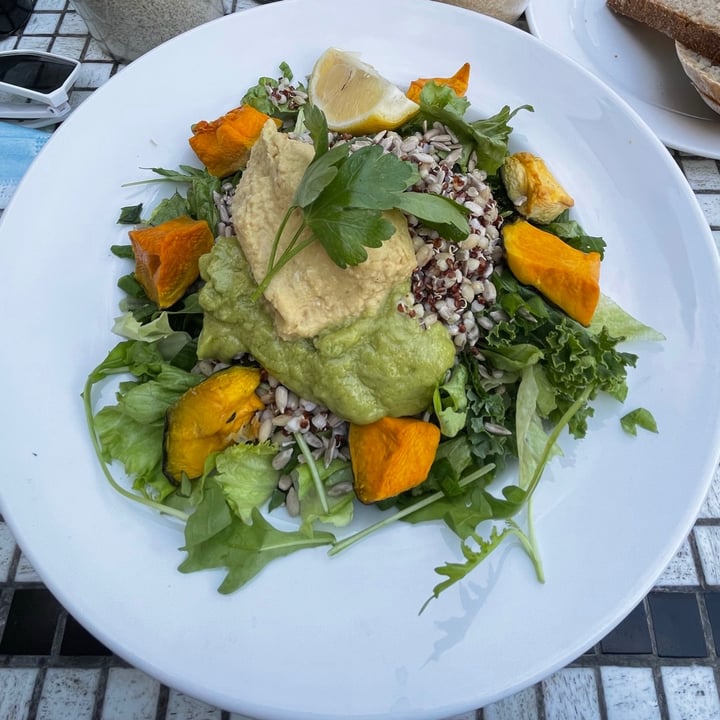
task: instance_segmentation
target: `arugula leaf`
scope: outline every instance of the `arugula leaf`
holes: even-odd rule
[[[408,520],[413,523],[419,514],[433,505],[441,506],[448,500],[442,490],[421,498],[399,510],[395,513],[385,517],[373,524],[339,541],[335,542],[328,552],[329,555],[335,555],[384,527],[400,520]],[[465,487],[476,483],[494,470],[495,466],[491,463],[476,468],[460,481],[460,486]],[[459,504],[456,500],[455,505]]]
[[[523,547],[533,560],[539,580],[543,580],[540,562],[535,550],[527,536],[514,521],[509,520],[505,522],[503,529],[498,531],[497,526],[493,526],[488,538],[484,539],[474,532],[470,535],[477,545],[477,550],[473,550],[465,540],[461,544],[461,551],[466,562],[460,563],[449,563],[435,568],[435,572],[440,575],[446,576],[446,580],[436,585],[433,589],[431,597],[427,599],[421,608],[419,614],[423,612],[432,599],[437,599],[442,592],[463,579],[476,568],[495,550],[500,546],[507,537],[514,535],[519,539]]]
[[[621,425],[624,430],[633,436],[637,435],[637,429],[638,427],[647,431],[655,433],[659,433],[657,424],[652,414],[646,408],[637,408],[621,417]]]
[[[132,245],[112,245],[110,249],[112,254],[119,258],[124,259],[130,259],[134,261],[135,257]]]
[[[310,537],[298,531],[284,532],[277,529],[266,520],[256,508],[251,511],[251,524],[247,524],[231,513],[230,523],[225,524],[226,516],[222,511],[221,500],[222,491],[213,480],[207,479],[204,496],[196,512],[189,517],[185,530],[186,544],[182,549],[187,552],[187,557],[178,568],[183,573],[215,568],[227,568],[227,574],[218,589],[220,593],[227,594],[234,592],[258,574],[268,563],[297,551],[329,544],[335,540],[331,533],[317,531]],[[219,531],[209,534],[218,526]]]
[[[154,226],[181,216],[190,214],[188,203],[185,198],[176,191],[170,198],[166,198],[162,200],[153,211],[147,221],[147,225]]]
[[[570,218],[569,210],[564,210],[552,223],[546,224],[538,224],[542,229],[555,235],[571,246],[584,252],[590,252],[594,251],[599,253],[601,258],[604,258],[604,253],[606,244],[603,238],[587,235],[578,222]]]
[[[173,170],[157,167],[147,168],[159,177],[129,183],[125,186],[131,186],[155,182],[170,182],[188,185],[187,194],[185,199],[178,195],[160,203],[156,211],[157,215],[150,217],[154,224],[158,224],[164,219],[170,219],[186,213],[197,220],[205,220],[213,231],[219,222],[219,212],[215,204],[215,193],[220,193],[222,186],[222,179],[210,175],[206,168],[201,169],[184,164],[179,166],[178,170]]]
[[[117,222],[119,224],[137,224],[141,222],[141,215],[143,204],[142,203],[135,205],[122,207]]]
[[[478,550],[472,550],[466,541],[461,542],[460,548],[465,561],[464,563],[453,563],[449,562],[442,566],[435,568],[435,572],[440,575],[446,576],[446,580],[437,584],[433,589],[431,597],[427,599],[420,609],[419,614],[424,611],[432,599],[437,599],[442,592],[463,579],[494,551],[500,546],[507,535],[511,532],[510,528],[507,524],[500,533],[497,526],[493,526],[487,541],[474,532],[470,534],[478,546]]]

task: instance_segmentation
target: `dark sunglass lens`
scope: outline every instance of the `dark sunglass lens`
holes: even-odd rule
[[[4,55],[0,55],[0,81],[20,87],[42,93],[49,93],[60,88],[68,78],[76,66],[72,63],[54,58],[40,58],[35,56],[19,54]]]

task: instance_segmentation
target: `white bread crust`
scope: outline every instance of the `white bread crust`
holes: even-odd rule
[[[607,7],[620,14],[633,19],[661,32],[690,49],[716,63],[720,63],[720,2],[716,0],[606,0]]]

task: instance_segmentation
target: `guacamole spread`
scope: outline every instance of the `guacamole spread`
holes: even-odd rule
[[[199,357],[227,361],[244,352],[250,353],[265,369],[300,396],[323,404],[343,418],[359,424],[370,423],[386,415],[399,416],[415,415],[429,407],[435,387],[455,361],[455,347],[446,328],[438,322],[425,331],[414,318],[397,311],[397,300],[408,292],[409,280],[391,292],[382,307],[371,315],[365,314],[341,326],[323,331],[313,338],[281,339],[275,330],[272,310],[264,299],[253,301],[250,296],[257,286],[236,238],[220,238],[211,252],[201,258],[200,267],[205,284],[200,294],[200,302],[205,314],[198,350]]]

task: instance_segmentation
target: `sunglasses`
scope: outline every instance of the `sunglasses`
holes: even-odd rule
[[[40,51],[11,50],[0,52],[0,92],[9,95],[21,97],[30,102],[0,102],[0,119],[14,120],[36,127],[58,122],[65,118],[71,110],[68,100],[68,94],[80,70],[80,61],[62,56]]]

